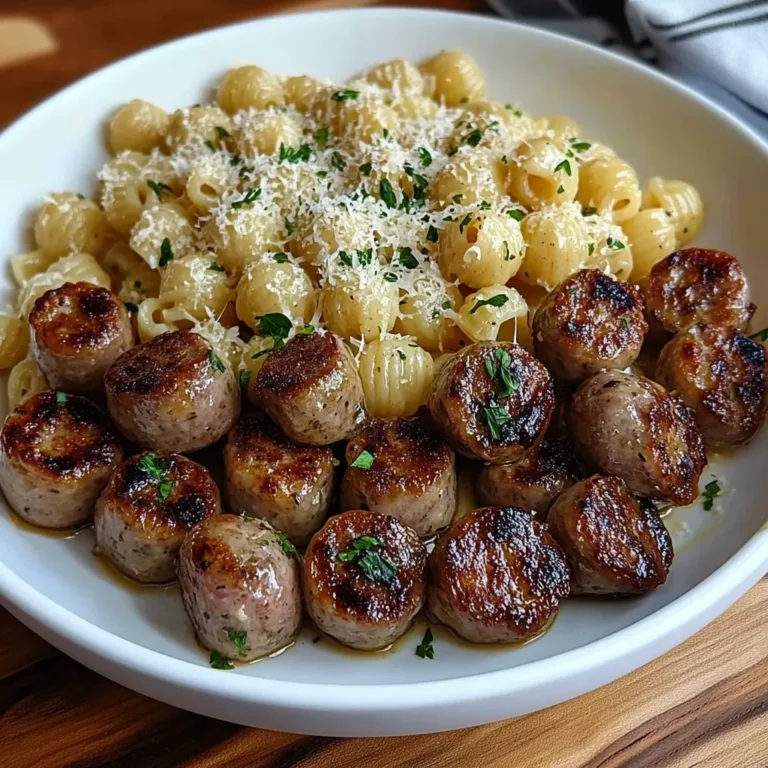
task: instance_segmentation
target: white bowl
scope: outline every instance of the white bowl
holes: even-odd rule
[[[132,589],[110,577],[91,552],[89,531],[67,540],[20,529],[7,514],[0,516],[0,599],[13,614],[65,653],[119,683],[176,706],[233,722],[296,732],[336,736],[408,734],[469,726],[519,715],[566,700],[620,677],[684,640],[724,610],[768,571],[768,533],[764,503],[768,490],[764,460],[768,431],[750,445],[709,467],[731,489],[709,513],[696,504],[668,518],[678,552],[667,584],[649,597],[624,601],[569,600],[549,633],[534,643],[515,649],[478,649],[461,645],[438,633],[433,661],[413,655],[423,627],[417,628],[391,652],[372,656],[342,652],[325,640],[315,644],[307,633],[282,656],[228,673],[208,668],[206,655],[196,646],[175,589]],[[768,177],[768,148],[744,126],[687,89],[632,61],[552,34],[481,17],[396,9],[375,9],[279,17],[212,31],[144,52],[90,76],[39,106],[0,136],[0,209],[3,213],[0,253],[4,258],[28,248],[24,227],[43,196],[53,190],[91,190],[93,174],[103,161],[103,118],[128,98],[142,97],[170,109],[200,101],[230,66],[252,62],[285,73],[310,73],[340,80],[379,61],[395,57],[420,58],[439,49],[465,49],[477,58],[488,76],[490,93],[541,114],[569,114],[585,127],[585,135],[615,147],[645,177],[657,174],[688,180],[700,188],[707,207],[707,225],[698,242],[732,251],[744,262],[758,302],[768,293],[768,262],[765,258],[765,181]],[[768,317],[761,307],[756,328]]]

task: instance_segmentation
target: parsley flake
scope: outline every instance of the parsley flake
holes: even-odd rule
[[[472,214],[467,214],[461,222],[459,226],[459,230],[461,234],[463,234],[465,227],[471,223],[473,217]]]
[[[499,308],[503,306],[508,302],[509,298],[506,294],[498,294],[488,299],[479,299],[472,308],[469,313],[470,315],[476,313],[481,307],[488,306]]]
[[[331,166],[337,170],[342,171],[346,167],[346,163],[338,152],[334,151],[331,158]]]
[[[381,198],[388,208],[393,209],[397,207],[397,199],[391,184],[387,178],[382,178],[379,187],[380,196]]]
[[[524,211],[518,209],[514,209],[507,212],[508,216],[519,222],[522,221],[525,216]]]
[[[285,346],[285,341],[293,327],[291,320],[285,315],[281,313],[269,313],[262,316],[257,316],[258,322],[255,331],[263,336],[272,338],[273,342],[272,350],[266,350],[259,353],[253,357],[260,356],[268,351],[279,349]]]
[[[589,243],[588,248],[588,254],[589,256],[593,255],[595,248],[595,244],[593,243]]]
[[[228,639],[235,645],[237,653],[240,656],[244,655],[247,642],[247,631],[242,629],[237,629],[233,627],[225,627],[224,629]]]
[[[434,659],[433,634],[430,628],[427,628],[425,632],[422,640],[415,650],[415,655],[421,658]]]
[[[284,161],[294,164],[300,162],[305,162],[309,160],[311,155],[311,148],[309,144],[303,144],[297,148],[287,147],[281,143],[279,150],[279,158],[278,162],[281,163]]]
[[[593,207],[587,207],[583,209],[582,210],[582,215],[586,217],[587,216],[591,216],[596,214],[597,213],[597,209]]]
[[[212,668],[222,670],[230,670],[234,669],[234,665],[217,651],[212,651],[210,656],[209,663]]]
[[[220,141],[226,138],[230,138],[231,134],[227,130],[221,126],[215,126],[215,129],[217,137]]]
[[[172,192],[171,187],[161,182],[156,182],[147,178],[146,182],[147,186],[154,192],[159,200],[162,199],[162,193],[164,190],[167,191]]]
[[[557,190],[557,193],[560,194],[564,193],[565,191],[563,186],[561,185],[560,185]]]
[[[431,165],[432,161],[432,156],[428,150],[423,147],[419,147],[417,151],[422,167],[427,167]]]
[[[752,339],[759,338],[759,340],[763,342],[768,340],[768,328],[765,328],[753,334],[748,338]]]
[[[251,376],[251,371],[247,369],[241,369],[239,372],[239,382],[242,393],[247,393],[249,387]]]
[[[369,162],[359,165],[359,170],[361,174],[368,176],[371,172],[372,168],[372,164]]]
[[[295,222],[293,222],[286,216],[284,219],[284,224],[286,232],[289,236],[294,234],[296,230],[296,226]]]
[[[165,267],[174,257],[170,239],[166,237],[163,240],[161,245],[160,258],[158,263],[159,267]]]
[[[313,132],[313,137],[316,142],[321,149],[325,147],[327,143],[329,136],[329,131],[327,127],[323,127]]]
[[[356,564],[370,580],[389,584],[393,582],[397,573],[397,568],[389,559],[386,553],[382,553],[378,551],[383,545],[378,538],[371,536],[364,536],[354,539],[350,544],[350,548],[338,554],[337,559],[341,562],[347,562]]]
[[[257,187],[259,188],[247,190],[243,198],[240,199],[231,203],[231,207],[236,210],[241,208],[244,206],[252,204],[261,197],[261,187]]]
[[[702,493],[703,503],[703,509],[706,511],[712,510],[714,504],[714,500],[718,497],[721,492],[721,488],[718,481],[715,477],[713,480],[706,484]]]
[[[554,171],[556,173],[563,169],[569,177],[572,175],[572,171],[569,159],[564,159],[559,163],[555,166]]]
[[[283,252],[278,252],[273,255],[273,260],[276,262],[281,264],[286,263],[290,260],[287,254]]]
[[[571,139],[571,145],[573,149],[579,152],[586,151],[590,149],[592,145],[590,142],[579,141],[575,139]]]
[[[416,269],[419,265],[419,261],[414,255],[410,247],[400,247],[398,250],[398,263],[408,269]]]
[[[278,541],[281,548],[284,553],[289,555],[293,555],[296,551],[294,546],[288,537],[282,532],[277,531]]]
[[[55,396],[56,402],[57,404],[62,405],[66,403],[67,401],[67,396],[65,393],[57,391]]]
[[[332,101],[340,102],[357,99],[359,95],[359,91],[353,90],[340,90],[333,93],[331,97]]]
[[[609,237],[605,240],[608,247],[614,250],[620,250],[625,248],[625,244],[622,242],[611,237]]]
[[[511,421],[511,417],[505,408],[497,405],[492,405],[483,409],[484,418],[491,434],[492,439],[497,440],[501,439],[501,427],[505,424]]]
[[[214,371],[221,373],[225,372],[225,367],[223,363],[214,350],[211,350],[209,357],[210,363]]]
[[[439,238],[438,231],[433,225],[430,225],[428,229],[426,237],[427,241],[433,243],[437,243]]]
[[[225,268],[221,264],[214,260],[210,264],[207,271],[211,271],[220,273],[225,272]]]
[[[367,450],[363,450],[350,465],[352,467],[367,470],[373,466],[375,456]]]

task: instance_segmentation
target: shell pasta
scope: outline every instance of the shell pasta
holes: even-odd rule
[[[211,103],[157,105],[136,97],[106,117],[106,137],[114,156],[97,172],[95,200],[73,192],[54,192],[41,202],[28,251],[11,256],[11,271],[19,292],[13,306],[0,316],[0,367],[12,370],[12,402],[40,389],[42,375],[28,355],[28,315],[38,297],[67,282],[84,281],[110,288],[129,309],[136,334],[143,342],[171,329],[198,330],[243,374],[245,398],[254,400],[254,384],[266,353],[297,333],[334,332],[355,352],[369,411],[375,415],[409,416],[425,403],[438,357],[474,342],[521,337],[530,347],[529,306],[513,284],[528,296],[551,289],[584,266],[596,267],[622,280],[644,280],[654,263],[697,235],[703,220],[703,201],[692,185],[655,176],[643,186],[630,162],[605,145],[583,137],[579,124],[552,105],[549,116],[537,117],[487,94],[484,73],[471,55],[444,50],[421,63],[397,59],[381,63],[343,83],[326,82],[306,74],[279,74],[253,63],[222,72]],[[282,316],[280,336],[270,335],[267,317]]]

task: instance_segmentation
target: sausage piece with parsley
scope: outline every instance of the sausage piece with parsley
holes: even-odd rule
[[[547,368],[520,346],[510,342],[478,342],[453,355],[440,370],[433,384],[428,403],[431,415],[446,439],[461,455],[495,464],[502,464],[518,461],[537,445],[547,430],[555,405],[554,385]]]
[[[209,342],[197,333],[180,330],[162,334],[129,350],[116,359],[106,372],[105,383],[109,411],[118,428],[129,440],[151,450],[184,453],[201,449],[214,443],[223,437],[240,414],[240,387],[229,363],[218,355]]]
[[[94,530],[98,550],[127,576],[143,583],[165,583],[175,579],[176,557],[187,531],[201,521],[221,512],[220,494],[217,486],[206,468],[178,454],[159,454],[145,452],[131,457],[116,470],[96,503]]]
[[[415,532],[391,516],[356,510],[333,516],[313,538],[305,554],[303,586],[307,611],[320,629],[343,644],[361,650],[378,650],[388,646],[408,630],[426,599],[426,549]]]

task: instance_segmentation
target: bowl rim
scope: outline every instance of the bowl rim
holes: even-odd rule
[[[644,663],[691,634],[738,599],[768,571],[768,521],[732,557],[693,588],[655,612],[607,636],[568,651],[506,669],[428,681],[387,684],[338,684],[294,682],[241,674],[222,675],[221,671],[154,651],[101,628],[60,606],[0,562],[0,599],[17,617],[38,624],[62,639],[102,659],[143,676],[205,694],[234,696],[248,703],[302,710],[370,713],[419,708],[437,704],[448,706],[516,694],[540,685],[586,675],[610,665],[619,670],[636,653]],[[104,77],[128,62],[152,59],[171,47],[185,47],[241,27],[288,23],[295,18],[308,19],[319,16],[362,17],[406,16],[416,23],[442,17],[483,28],[514,27],[518,33],[578,49],[589,49],[589,54],[659,83],[717,115],[768,159],[768,143],[739,119],[689,87],[633,59],[557,33],[502,19],[450,11],[397,7],[330,10],[284,14],[240,22],[181,37],[127,56],[79,79],[16,119],[0,133],[0,145],[52,110],[74,90],[91,81]]]

